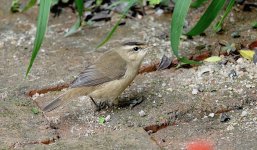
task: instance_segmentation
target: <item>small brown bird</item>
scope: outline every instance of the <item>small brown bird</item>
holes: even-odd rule
[[[97,107],[100,105],[96,102],[103,99],[111,102],[112,104],[117,105],[119,102],[117,98],[129,85],[134,79],[138,73],[141,64],[147,52],[148,47],[144,44],[139,42],[127,42],[122,45],[121,48],[117,48],[106,52],[100,57],[96,61],[95,63],[88,67],[72,82],[67,91],[45,106],[42,110],[47,112],[51,111],[63,104],[66,103],[74,98],[85,95],[88,95]]]

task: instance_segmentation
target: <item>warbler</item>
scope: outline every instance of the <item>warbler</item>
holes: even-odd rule
[[[118,98],[121,94],[130,84],[134,79],[138,73],[140,67],[149,47],[145,44],[141,42],[127,42],[120,45],[120,47],[115,48],[106,52],[101,56],[91,65],[85,68],[85,70],[79,74],[77,78],[71,83],[67,91],[63,94],[59,96],[43,108],[43,111],[47,112],[51,111],[60,106],[77,97],[86,95],[90,97],[92,101],[96,106],[98,111],[102,105],[106,101],[107,101],[114,105],[118,105],[120,102]]]

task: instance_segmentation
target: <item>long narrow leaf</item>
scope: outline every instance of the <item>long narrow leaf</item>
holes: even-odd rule
[[[38,13],[37,28],[36,35],[33,48],[32,54],[29,65],[26,72],[26,76],[27,76],[31,68],[38,53],[40,49],[46,31],[48,20],[49,14],[50,12],[51,0],[40,0],[39,15]]]
[[[192,36],[200,34],[207,28],[208,28],[208,27],[216,17],[224,5],[226,1],[224,0],[213,0],[205,12],[197,23],[187,34],[188,35]]]
[[[207,1],[208,0],[197,0],[195,1],[191,4],[192,9],[193,8],[197,8],[200,7],[203,3]]]
[[[223,16],[222,17],[219,21],[214,27],[215,32],[219,32],[222,28],[223,23],[225,19],[232,9],[235,3],[235,0],[230,0],[230,1]]]
[[[81,20],[79,17],[75,23],[64,36],[66,37],[71,35],[77,32],[81,25]]]
[[[176,2],[172,18],[171,22],[170,37],[170,41],[173,52],[176,57],[179,57],[178,51],[180,39],[180,35],[181,36],[184,23],[185,19],[186,16],[191,2],[191,0],[181,0]]]
[[[22,12],[24,12],[31,8],[32,7],[36,4],[37,0],[30,0],[22,10]]]
[[[104,45],[111,37],[118,27],[122,19],[125,18],[126,15],[130,9],[137,1],[138,0],[130,0],[127,6],[123,12],[120,18],[116,23],[111,30],[104,39],[104,40],[101,41],[99,45],[98,43],[97,49],[98,48]]]
[[[77,10],[79,14],[79,18],[80,17],[83,15],[84,5],[84,1],[82,0],[75,0],[75,5],[76,3]]]

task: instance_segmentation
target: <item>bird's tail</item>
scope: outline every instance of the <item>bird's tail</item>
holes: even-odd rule
[[[42,109],[45,112],[49,112],[70,101],[74,98],[84,95],[86,95],[88,92],[88,90],[81,88],[75,88],[73,89],[68,89],[67,91],[56,98],[48,104]]]

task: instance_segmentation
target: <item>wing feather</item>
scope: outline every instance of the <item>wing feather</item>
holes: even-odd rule
[[[107,82],[118,79],[124,76],[124,75],[126,71],[126,67],[127,63],[126,62],[117,52],[113,51],[109,51],[109,52],[104,53],[102,57],[101,57],[92,65],[88,67],[81,73],[79,75],[71,84],[70,87],[73,88],[85,86],[94,86]]]

